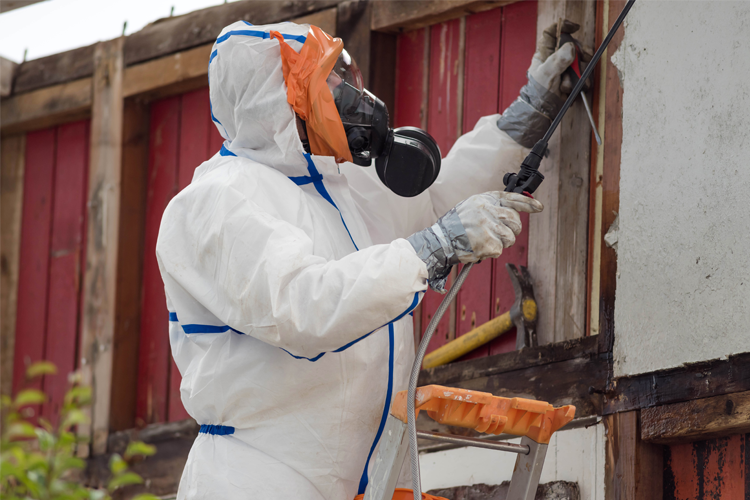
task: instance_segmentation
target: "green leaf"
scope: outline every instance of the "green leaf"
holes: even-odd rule
[[[57,440],[54,435],[47,431],[41,428],[36,428],[35,432],[38,439],[39,445],[41,451],[46,452],[52,449],[55,445]]]
[[[77,457],[71,456],[64,456],[62,457],[58,455],[56,458],[56,467],[60,475],[71,470],[83,470],[86,466],[86,462],[82,459]]]
[[[139,441],[131,441],[128,445],[125,453],[125,457],[128,461],[135,456],[153,456],[156,452],[156,447],[152,445]]]
[[[35,389],[25,389],[18,393],[15,399],[14,404],[16,408],[19,408],[30,405],[42,404],[47,401],[47,397],[45,393],[39,390]]]
[[[109,482],[108,487],[109,491],[113,491],[123,486],[134,484],[139,484],[143,483],[143,479],[137,474],[133,472],[126,472],[114,478]]]
[[[66,407],[79,406],[85,406],[90,404],[92,392],[90,387],[86,386],[73,386],[66,394],[64,400],[64,404]]]
[[[26,377],[29,379],[44,375],[53,375],[57,373],[57,369],[53,362],[46,361],[40,361],[32,364],[26,371]]]
[[[160,500],[160,498],[154,495],[147,493],[144,493],[137,495],[130,500]]]
[[[110,498],[104,490],[93,490],[93,489],[89,491],[88,499],[91,500],[103,500],[106,498]]]
[[[61,428],[66,430],[75,425],[88,423],[89,421],[88,417],[82,410],[76,409],[71,409],[65,416],[63,423],[61,424]]]
[[[110,470],[114,476],[117,476],[126,470],[128,466],[127,462],[118,454],[113,454],[110,460]]]
[[[20,421],[9,425],[7,432],[7,439],[32,438],[36,437],[35,427],[29,423],[24,421]]]

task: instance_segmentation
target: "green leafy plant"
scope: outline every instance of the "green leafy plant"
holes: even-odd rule
[[[33,424],[34,408],[47,402],[47,395],[38,389],[28,388],[20,391],[14,398],[3,396],[0,400],[0,410],[2,414],[2,431],[0,439],[0,498],[10,500],[22,499],[57,500],[100,500],[111,499],[111,495],[121,487],[144,482],[139,475],[129,470],[130,465],[135,459],[155,454],[155,447],[141,442],[130,442],[123,456],[112,454],[109,465],[112,476],[106,489],[93,489],[85,486],[79,481],[86,466],[85,461],[76,455],[76,447],[86,444],[87,439],[76,434],[76,426],[89,423],[87,415],[83,410],[91,402],[91,388],[83,385],[79,374],[73,373],[69,378],[71,386],[67,392],[60,410],[57,428],[41,416]],[[27,380],[56,374],[55,364],[44,361],[31,365],[26,371]],[[159,500],[153,494],[139,494],[132,500]]]

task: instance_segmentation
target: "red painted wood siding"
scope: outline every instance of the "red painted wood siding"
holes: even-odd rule
[[[13,384],[14,393],[25,386],[25,370],[30,363],[44,359],[55,362],[59,375],[46,377],[33,386],[45,390],[51,399],[36,411],[54,422],[68,386],[67,375],[78,367],[76,352],[80,327],[82,270],[84,261],[86,208],[89,144],[89,121],[80,121],[27,134],[17,315]]]
[[[404,33],[398,37],[396,92],[394,116],[396,126],[426,124],[427,130],[437,140],[444,157],[460,134],[470,132],[481,117],[503,111],[518,95],[519,90],[526,83],[526,73],[535,49],[537,1],[525,1],[466,17],[463,61],[464,75],[460,75],[460,19],[429,26],[429,48],[425,51],[425,29]],[[507,250],[500,258],[485,262],[475,267],[457,297],[454,335],[459,336],[508,310],[514,301],[514,293],[504,265],[509,262],[519,265],[527,265],[528,233],[525,229],[517,239],[515,246]],[[466,358],[478,357],[515,350],[515,329],[495,341],[472,352]],[[423,299],[421,310],[423,331],[443,297],[429,290]],[[450,324],[446,313],[427,351],[433,350],[449,340]],[[463,106],[459,117],[459,77],[463,77]],[[428,74],[427,109],[423,111],[425,70]],[[522,223],[527,227],[528,215],[522,214]],[[430,58],[425,61],[426,51]]]
[[[736,435],[685,444],[665,446],[664,461],[664,500],[707,500],[711,499],[732,500],[744,500],[750,497],[750,462],[748,455],[750,451],[750,434]]]
[[[149,167],[144,252],[143,287],[136,418],[141,424],[181,420],[189,417],[181,402],[179,389],[181,378],[176,366],[171,358],[168,329],[169,325],[164,288],[156,259],[155,250],[159,227],[164,210],[171,199],[191,182],[195,168],[218,151],[223,140],[210,119],[208,88],[156,101],[151,105]]]

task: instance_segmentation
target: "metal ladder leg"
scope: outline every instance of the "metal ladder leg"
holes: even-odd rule
[[[389,413],[372,470],[364,496],[364,500],[391,500],[393,496],[401,469],[408,450],[409,442],[406,434],[407,424]]]
[[[525,436],[522,438],[521,445],[525,445],[529,447],[529,452],[527,455],[519,454],[516,461],[511,481],[507,498],[509,500],[534,500],[539,482],[548,446],[547,444],[540,444]]]

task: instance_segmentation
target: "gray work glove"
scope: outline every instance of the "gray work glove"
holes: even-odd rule
[[[497,123],[499,128],[507,132],[516,142],[525,147],[530,148],[542,137],[564,104],[563,93],[568,93],[573,89],[570,80],[563,81],[562,75],[575,59],[575,46],[570,42],[557,49],[557,22],[546,29],[537,42],[536,50],[527,74],[529,82],[520,90],[520,95],[505,111]],[[579,29],[579,25],[566,20],[561,24],[561,33],[574,33]]]
[[[521,194],[494,191],[472,196],[461,202],[443,216],[432,226],[416,233],[407,238],[427,267],[430,287],[441,293],[445,293],[445,283],[453,265],[460,263],[471,263],[500,256],[503,249],[513,245],[522,228],[518,212],[536,213],[544,210],[541,202]]]

